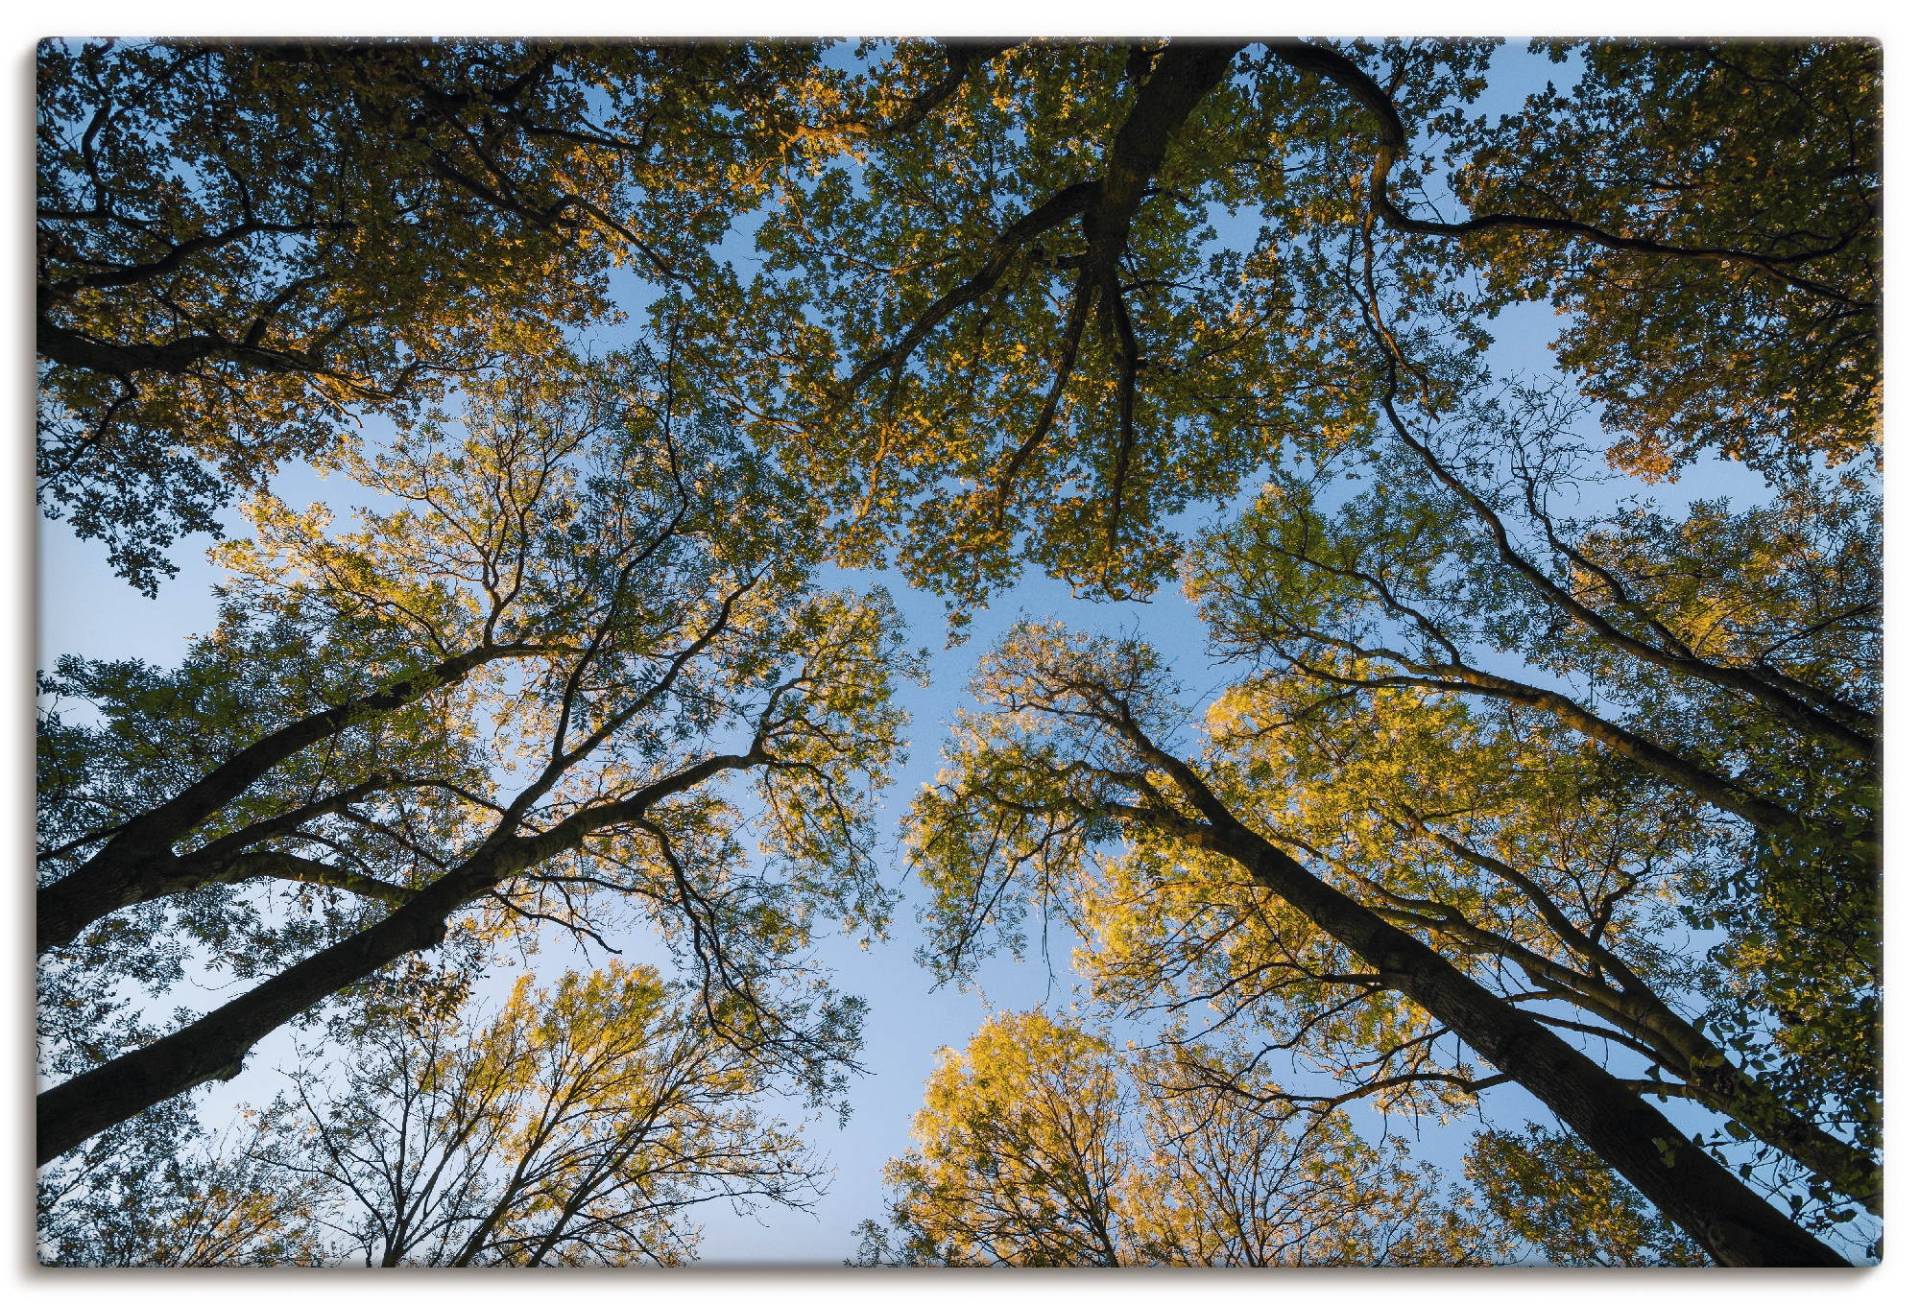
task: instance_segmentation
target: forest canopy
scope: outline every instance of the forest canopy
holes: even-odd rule
[[[916,916],[920,982],[975,982],[1036,939],[1071,938],[1063,998],[952,1033],[895,1160],[839,1179],[885,1192],[847,1256],[864,1264],[1846,1264],[1877,1260],[1882,1199],[1881,49],[1869,41],[1266,40],[44,42],[37,60],[38,499],[111,581],[164,605],[188,550],[211,541],[218,614],[174,662],[64,653],[39,669],[38,889],[40,1254],[54,1263],[671,1264],[693,1257],[701,1214],[817,1203],[827,1170],[794,1111],[846,1115],[859,1074],[927,1071],[863,1037],[865,979],[822,958],[836,933],[902,953],[895,914]],[[975,666],[966,688],[927,678],[940,640]],[[944,613],[924,629],[901,614],[923,593]],[[1043,583],[1071,598],[1008,618]]]

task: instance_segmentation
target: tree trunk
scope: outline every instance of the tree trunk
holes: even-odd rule
[[[458,871],[429,886],[414,901],[375,925],[318,952],[176,1032],[42,1092],[37,1099],[37,1163],[45,1163],[146,1108],[210,1080],[229,1079],[239,1072],[250,1049],[262,1038],[313,1005],[410,952],[432,948],[444,939],[448,917],[476,892],[475,880]]]
[[[1190,834],[1208,848],[1231,858],[1335,940],[1343,944],[1446,1025],[1487,1060],[1551,1108],[1588,1146],[1701,1245],[1717,1263],[1728,1266],[1849,1266],[1842,1257],[1747,1187],[1689,1140],[1657,1109],[1548,1029],[1475,983],[1426,945],[1328,884],[1240,822],[1185,763],[1161,750],[1129,719],[1119,726],[1142,755],[1170,776],[1206,820],[1189,822]]]
[[[1534,1094],[1667,1216],[1689,1233],[1719,1263],[1729,1266],[1847,1266],[1845,1260],[1752,1191],[1682,1134],[1656,1109],[1565,1041],[1473,982],[1431,949],[1333,888],[1243,826],[1213,837],[1218,847],[1338,941],[1350,948],[1445,1024],[1497,1068]]]

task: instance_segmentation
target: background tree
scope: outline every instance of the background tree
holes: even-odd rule
[[[997,1263],[1031,1266],[1116,1265],[1139,1260],[1119,1207],[1129,1163],[1124,1132],[1129,1101],[1123,1074],[1105,1042],[1073,1026],[1060,1024],[1038,1012],[1003,1016],[984,1025],[962,1053],[948,1053],[928,1082],[925,1105],[913,1122],[916,1151],[889,1163],[884,1179],[897,1193],[891,1220],[906,1236],[900,1252],[907,1260],[950,1264]]]
[[[310,1069],[296,1077],[293,1095],[272,1112],[284,1139],[274,1162],[320,1186],[329,1255],[381,1266],[532,1266],[676,1264],[693,1258],[699,1237],[686,1215],[702,1203],[728,1201],[741,1210],[763,1202],[802,1208],[819,1189],[820,1174],[794,1134],[761,1120],[756,1109],[771,1084],[765,1066],[650,969],[613,962],[593,973],[567,973],[551,989],[537,989],[525,974],[492,1022],[468,1027],[439,1018],[368,1026],[347,1073],[331,1082]]]
[[[283,1171],[266,1160],[275,1138],[252,1122],[237,1120],[222,1137],[209,1137],[188,1101],[176,1099],[114,1127],[82,1151],[42,1170],[37,1185],[37,1250],[40,1263],[68,1267],[174,1267],[312,1265],[324,1260],[319,1228],[312,1218],[318,1193],[315,1184]]]
[[[1436,1173],[1358,1140],[1344,1118],[1251,1108],[1203,1087],[1173,1054],[1117,1050],[1102,1037],[1038,1012],[999,1015],[982,1026],[963,1052],[948,1052],[928,1082],[925,1104],[914,1120],[915,1149],[887,1165],[894,1243],[878,1224],[866,1224],[865,1262],[1063,1266],[1163,1264],[1268,1266],[1484,1263],[1490,1248],[1469,1204],[1436,1189]]]
[[[364,1007],[345,1036],[293,1073],[293,1090],[245,1127],[242,1146],[193,1146],[200,1128],[183,1102],[169,1102],[112,1131],[149,1141],[152,1154],[94,1146],[83,1160],[55,1163],[41,1177],[42,1260],[65,1265],[191,1266],[349,1262],[443,1266],[680,1263],[694,1258],[699,1237],[688,1213],[707,1202],[805,1204],[820,1191],[821,1174],[795,1135],[757,1113],[773,1084],[765,1065],[650,969],[614,962],[593,973],[568,972],[548,991],[524,975],[490,1023],[471,1022],[457,1006]]]

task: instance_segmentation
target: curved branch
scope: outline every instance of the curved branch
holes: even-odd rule
[[[1563,235],[1620,252],[1709,263],[1749,265],[1793,288],[1836,302],[1851,310],[1878,314],[1878,303],[1858,300],[1836,288],[1798,275],[1789,269],[1839,252],[1852,242],[1858,232],[1850,232],[1823,246],[1790,254],[1772,254],[1721,246],[1685,246],[1614,232],[1570,218],[1500,212],[1480,214],[1458,223],[1415,218],[1398,205],[1387,189],[1392,168],[1408,152],[1408,133],[1391,95],[1353,61],[1335,50],[1296,39],[1267,41],[1267,48],[1287,65],[1329,80],[1353,96],[1374,119],[1378,144],[1370,177],[1370,202],[1390,227],[1406,233],[1454,238],[1490,230],[1520,230]]]

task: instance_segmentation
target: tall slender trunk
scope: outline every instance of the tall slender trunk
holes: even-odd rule
[[[1843,1259],[1748,1188],[1675,1128],[1658,1110],[1559,1037],[1473,982],[1425,945],[1327,885],[1296,862],[1243,827],[1215,837],[1217,846],[1339,942],[1350,948],[1438,1018],[1496,1067],[1540,1099],[1593,1149],[1722,1264],[1730,1266],[1846,1266]]]
[[[1439,929],[1474,949],[1506,959],[1574,1005],[1605,1020],[1642,1042],[1651,1059],[1678,1077],[1674,1091],[1725,1114],[1876,1215],[1883,1212],[1881,1163],[1871,1149],[1836,1136],[1781,1100],[1776,1092],[1732,1063],[1720,1047],[1671,1008],[1634,969],[1596,939],[1580,931],[1536,882],[1512,866],[1415,821],[1415,826],[1448,850],[1520,889],[1559,940],[1591,967],[1585,970],[1564,965],[1500,935],[1472,924],[1464,915],[1436,922]]]
[[[1753,1191],[1684,1136],[1661,1112],[1547,1028],[1477,984],[1428,946],[1332,886],[1240,822],[1187,764],[1158,748],[1129,717],[1118,727],[1142,756],[1171,777],[1205,821],[1187,821],[1187,836],[1234,861],[1435,1016],[1494,1066],[1539,1098],[1599,1155],[1720,1263],[1729,1266],[1848,1266],[1844,1259]]]

